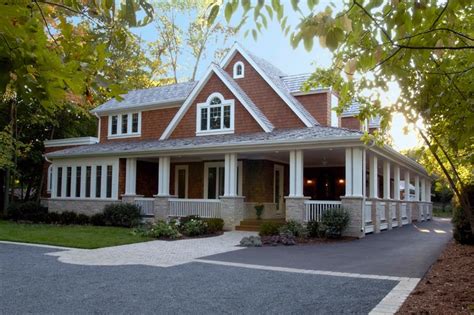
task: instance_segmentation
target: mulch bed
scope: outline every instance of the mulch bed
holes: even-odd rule
[[[291,246],[296,246],[300,245],[302,246],[322,244],[335,243],[346,242],[355,240],[358,238],[352,237],[342,237],[340,238],[296,238],[296,244]],[[287,246],[281,243],[272,243],[271,240],[272,236],[261,236],[263,247],[272,246],[270,247],[277,246]]]
[[[399,310],[397,314],[474,314],[474,246],[456,244],[453,240],[446,248],[442,254],[417,286]]]

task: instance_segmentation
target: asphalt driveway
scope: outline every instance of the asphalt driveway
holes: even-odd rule
[[[418,228],[406,226],[402,229],[371,236],[359,241],[319,246],[306,246],[245,249],[207,257],[191,262],[169,267],[138,265],[110,266],[94,266],[59,262],[51,253],[62,251],[58,249],[8,244],[0,244],[0,314],[22,314],[26,313],[45,314],[123,314],[128,313],[183,314],[252,314],[259,313],[286,314],[290,313],[309,314],[330,314],[350,313],[365,314],[377,307],[379,311],[391,312],[395,306],[379,306],[404,282],[394,277],[322,274],[308,272],[302,269],[339,271],[377,275],[418,276],[423,274],[441,250],[450,237],[450,222],[437,221],[418,224]],[[258,265],[258,268],[238,266],[237,263]],[[270,266],[297,268],[292,271]],[[220,264],[205,263],[204,259]]]

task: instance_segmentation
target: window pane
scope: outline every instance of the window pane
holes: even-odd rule
[[[107,198],[111,198],[112,196],[112,167],[113,166],[109,165],[107,167],[107,174],[106,191],[106,196]]]
[[[178,193],[177,191],[178,198],[186,198],[186,171],[185,169],[182,169],[178,170]]]
[[[208,119],[207,115],[208,111],[207,108],[202,108],[201,111],[201,125],[200,130],[207,130],[207,123]]]
[[[117,134],[117,128],[118,116],[115,115],[111,117],[112,121],[111,119],[111,134],[113,135]]]
[[[224,167],[219,167],[219,176],[218,183],[219,191],[218,195],[220,196],[224,195],[224,175],[225,177]]]
[[[48,169],[48,192],[51,192],[52,191],[53,175],[53,167],[51,164]]]
[[[86,185],[85,197],[89,198],[91,195],[91,166],[87,166],[86,169]]]
[[[101,191],[102,173],[102,166],[97,166],[96,169],[96,198],[100,198],[101,196]]]
[[[62,193],[62,172],[63,168],[62,167],[58,167],[57,174],[57,197],[61,197]]]
[[[79,166],[77,167],[76,168],[76,190],[75,195],[76,197],[80,197],[81,191],[81,172],[82,168]]]
[[[132,116],[132,133],[138,133],[138,125],[139,115],[138,113],[134,113]]]
[[[217,199],[216,188],[217,168],[213,167],[209,168],[208,169],[208,199]]]
[[[224,128],[230,128],[230,124],[231,116],[230,118],[231,112],[231,107],[229,106],[224,106]]]
[[[217,129],[221,129],[221,107],[211,107],[210,110],[210,129],[213,130]]]
[[[67,167],[67,172],[66,189],[66,197],[71,197],[71,181],[72,171],[72,167]]]
[[[215,97],[210,101],[210,105],[212,105],[221,104],[221,100],[217,97]]]
[[[242,75],[242,66],[241,65],[237,65],[237,75],[240,75],[238,76]]]
[[[121,130],[122,134],[127,134],[128,132],[128,116],[129,115],[125,114],[123,115],[122,116],[122,123]]]

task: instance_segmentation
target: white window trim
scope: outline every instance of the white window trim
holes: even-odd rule
[[[276,199],[276,193],[275,195],[276,189],[276,174],[277,170],[280,171],[281,175],[280,182],[281,188],[283,192],[283,196],[285,193],[284,185],[285,181],[285,170],[283,165],[279,164],[274,164],[273,177],[273,203]],[[279,209],[278,212],[281,212],[282,210],[283,209]],[[278,201],[275,203],[279,203],[279,199]],[[283,198],[283,202],[284,204],[284,200]]]
[[[233,67],[233,78],[235,79],[244,78],[245,73],[245,69],[244,65],[242,61],[239,61],[235,63]],[[241,74],[238,74],[237,72],[238,66],[241,66],[242,71]]]
[[[142,116],[142,112],[140,111],[138,112],[130,112],[118,114],[112,114],[108,116],[108,139],[123,138],[141,137]],[[132,123],[133,119],[132,118],[134,114],[138,114],[138,132],[132,132]],[[122,133],[122,116],[127,114],[127,133]],[[117,134],[112,134],[112,117],[117,115]]]
[[[209,168],[214,167],[218,169],[220,168],[218,167],[225,167],[225,162],[223,161],[221,162],[206,162],[204,165],[204,199],[209,199],[208,196],[208,172]],[[237,190],[238,188],[237,194],[238,196],[242,196],[242,186],[243,188],[242,181],[243,165],[242,161],[238,161],[237,166],[238,164],[238,185]],[[218,185],[216,185],[217,191],[218,194]],[[220,196],[216,196],[217,198],[215,199],[219,199]],[[219,175],[218,174],[216,181],[217,179],[218,181]]]
[[[234,133],[235,129],[235,103],[233,99],[229,100],[225,100],[222,94],[214,91],[207,99],[205,103],[197,103],[196,124],[196,136],[210,135],[221,134],[230,134]],[[224,106],[230,106],[230,128],[213,129],[212,131],[210,128],[210,108],[217,107],[221,107],[221,126],[223,126],[224,114]],[[208,109],[207,130],[201,130],[201,109],[206,108]],[[209,105],[210,101],[216,97],[221,100],[221,104],[215,105]]]
[[[51,193],[53,189],[53,164],[50,164],[48,168],[47,189],[47,193]]]
[[[174,193],[177,197],[178,196],[179,176],[178,177],[180,169],[185,171],[185,197],[187,200],[188,196],[188,191],[189,171],[189,166],[187,165],[176,165],[175,168],[175,189]]]

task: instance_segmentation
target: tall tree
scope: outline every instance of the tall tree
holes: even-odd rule
[[[380,0],[345,0],[341,11],[336,12],[331,4],[324,8],[316,5],[318,1],[308,0],[305,7],[296,0],[292,0],[289,9],[286,1],[272,0],[271,5],[261,1],[256,2],[228,0],[224,5],[228,20],[242,6],[243,17],[252,16],[256,25],[249,29],[256,39],[268,20],[275,16],[294,47],[301,45],[311,52],[315,40],[333,52],[332,66],[328,70],[317,69],[306,87],[322,85],[332,86],[339,92],[341,112],[354,98],[364,105],[359,117],[362,121],[376,115],[382,115],[382,127],[385,131],[389,127],[391,114],[396,112],[403,113],[408,122],[417,128],[433,158],[458,198],[474,232],[474,212],[467,193],[469,187],[474,184],[472,169],[474,162],[474,74],[474,2],[467,0],[384,1]],[[392,81],[400,87],[400,95],[393,105],[379,103],[380,93],[387,90]],[[292,10],[302,16],[300,23],[294,28],[288,24],[288,17],[284,10]],[[216,3],[212,9],[219,10],[220,4]]]
[[[165,63],[166,62],[171,80],[175,83],[180,79],[180,69],[190,73],[189,79],[193,81],[196,79],[198,68],[202,59],[211,51],[210,46],[222,46],[225,48],[214,49],[214,59],[222,58],[223,52],[227,51],[225,45],[230,37],[234,35],[236,31],[235,27],[225,25],[217,20],[210,23],[208,18],[210,13],[209,7],[212,1],[208,0],[160,0],[155,3],[155,10],[160,12],[160,16],[154,21],[158,36],[156,41],[150,43],[151,55],[161,61],[162,57]]]

